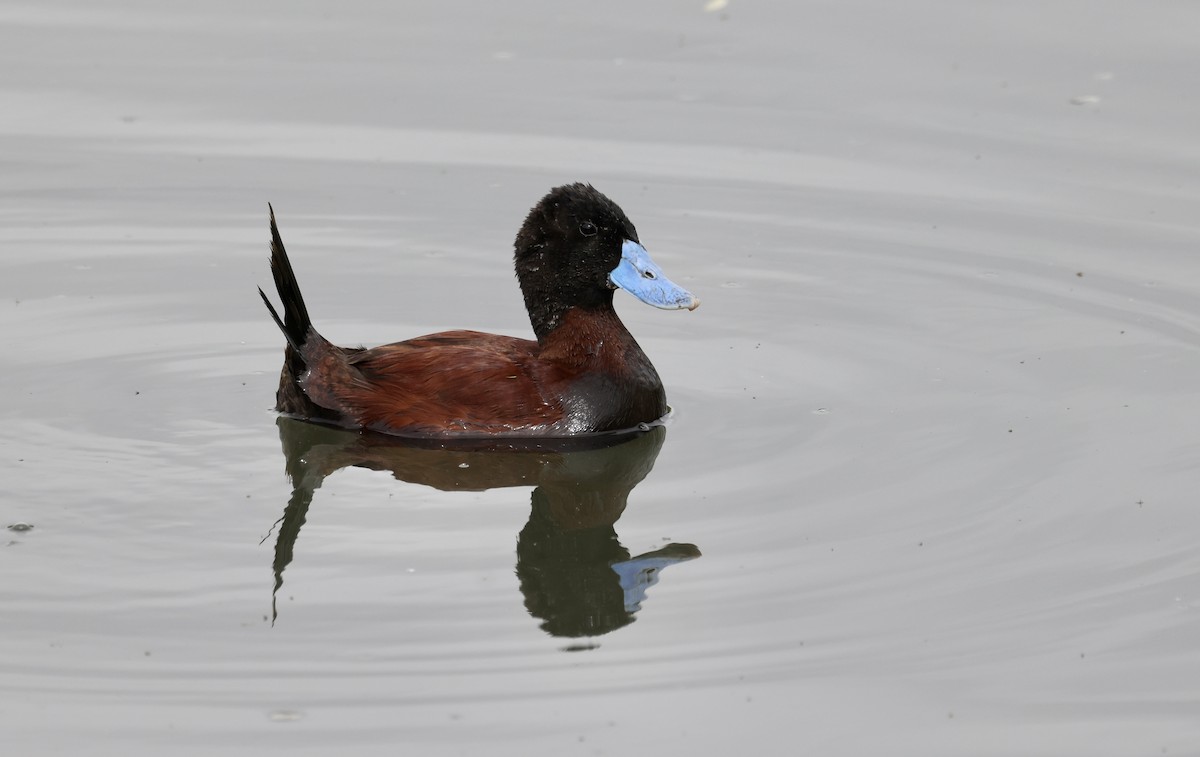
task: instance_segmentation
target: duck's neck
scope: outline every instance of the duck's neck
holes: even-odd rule
[[[582,315],[592,318],[599,322],[611,319],[621,330],[625,330],[613,308],[613,290],[591,288],[590,291],[573,293],[569,301],[576,304],[568,305],[562,304],[562,299],[536,290],[523,292],[531,324],[538,341],[545,346],[546,339],[552,334],[560,330],[567,321],[569,313],[576,313],[572,318]],[[581,323],[583,319],[571,321],[576,324]]]
[[[580,366],[591,364],[594,368],[615,360],[623,360],[630,351],[640,356],[644,354],[611,306],[593,309],[576,307],[566,308],[556,321],[556,326],[546,333],[537,335],[543,358]]]

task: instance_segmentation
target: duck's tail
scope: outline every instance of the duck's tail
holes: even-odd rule
[[[271,268],[278,293],[281,299],[284,315],[282,319],[260,286],[258,290],[270,314],[293,349],[299,353],[308,338],[312,325],[303,297],[279,233],[272,208],[269,203],[271,240]]]

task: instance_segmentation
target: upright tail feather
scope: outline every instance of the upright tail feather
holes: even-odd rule
[[[274,321],[284,334],[288,342],[295,350],[300,351],[306,340],[312,324],[297,281],[279,233],[272,208],[269,203],[271,239],[271,268],[278,293],[281,299],[284,315],[282,319],[260,286],[259,292]]]

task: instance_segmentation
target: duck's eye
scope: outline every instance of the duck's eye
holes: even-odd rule
[[[579,229],[580,233],[585,236],[594,236],[597,232],[597,227],[590,221],[585,221],[580,224]]]

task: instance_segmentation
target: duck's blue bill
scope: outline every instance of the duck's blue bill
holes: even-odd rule
[[[627,239],[623,244],[621,261],[609,275],[611,284],[628,292],[647,304],[663,309],[684,309],[693,310],[700,305],[700,300],[686,290],[670,281],[641,245]]]

